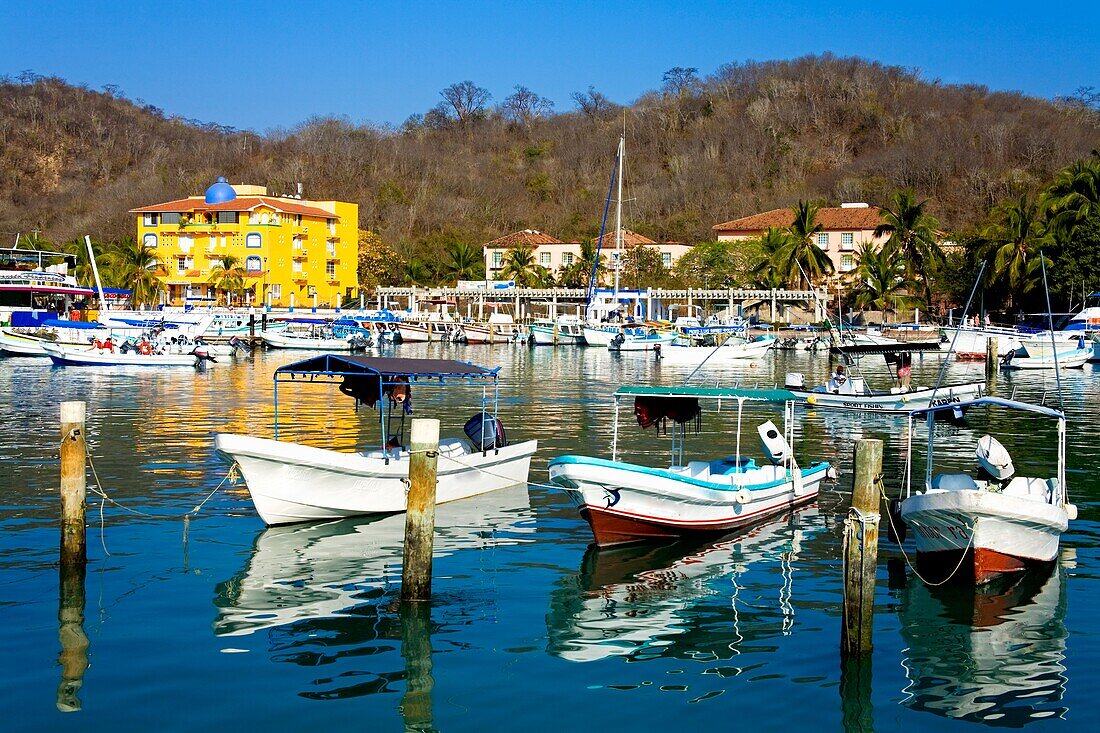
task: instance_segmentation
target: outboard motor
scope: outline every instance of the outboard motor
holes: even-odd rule
[[[613,350],[619,350],[625,341],[625,336],[620,332],[615,335],[611,340],[609,344],[609,348]]]
[[[994,480],[1004,483],[1010,480],[1015,472],[1011,457],[1002,444],[990,435],[984,435],[978,441],[975,454],[981,471]]]
[[[770,420],[757,427],[763,446],[764,452],[773,465],[777,465],[786,460],[792,453],[791,447],[782,435],[775,424]]]
[[[788,372],[785,376],[785,380],[784,385],[786,389],[804,389],[805,382],[803,373],[793,372]]]
[[[502,424],[498,418],[486,412],[480,412],[473,415],[464,425],[463,431],[473,445],[474,449],[481,452],[502,448],[507,445],[506,433]]]
[[[201,345],[194,348],[191,353],[199,358],[198,359],[197,365],[201,368],[205,367],[205,363],[208,361],[212,363],[217,363],[215,358],[211,356],[207,347]]]

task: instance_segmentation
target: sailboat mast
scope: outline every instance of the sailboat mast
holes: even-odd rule
[[[622,196],[623,162],[625,150],[625,135],[621,135],[620,140],[618,154],[619,169],[617,185],[616,220],[616,259],[614,271],[614,286],[615,306],[616,310],[619,305],[620,271],[622,263]]]

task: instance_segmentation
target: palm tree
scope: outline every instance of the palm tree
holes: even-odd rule
[[[423,261],[414,257],[404,264],[403,277],[406,283],[412,285],[427,285],[432,279],[432,272],[428,265]]]
[[[1055,233],[1067,238],[1072,235],[1074,229],[1089,218],[1100,215],[1100,155],[1096,155],[1092,160],[1076,162],[1059,172],[1054,181],[1044,194],[1040,203],[1048,211]]]
[[[448,246],[447,257],[443,264],[442,271],[448,278],[453,278],[457,280],[469,280],[482,279],[484,275],[484,262],[481,252],[466,242],[453,242]]]
[[[245,270],[242,266],[239,257],[227,254],[222,256],[218,264],[212,268],[208,282],[214,287],[215,291],[221,291],[227,294],[227,303],[231,305],[233,296],[244,290],[244,284]]]
[[[155,304],[161,289],[161,284],[156,274],[159,263],[154,249],[131,238],[127,237],[112,244],[107,255],[113,283],[132,290],[131,300],[133,307]]]
[[[76,279],[79,285],[94,286],[94,276],[85,241],[81,239],[75,239],[64,243],[60,247],[61,251],[74,256],[76,260],[75,271],[71,273]],[[98,261],[105,261],[104,245],[98,241],[92,240],[92,248]]]
[[[873,243],[868,242],[861,245],[858,255],[858,264],[855,274],[858,282],[855,288],[854,306],[863,309],[871,309],[886,312],[896,310],[896,305],[909,306],[909,296],[903,293],[906,287],[905,262],[900,253],[894,246],[887,244],[877,250]]]
[[[503,266],[500,272],[502,277],[514,280],[519,287],[538,287],[545,286],[551,278],[548,270],[535,262],[533,247],[517,246],[508,249],[503,259]]]
[[[1016,199],[1003,202],[993,212],[994,222],[983,231],[987,256],[993,256],[993,276],[1006,281],[1009,290],[1010,304],[1014,304],[1014,296],[1025,294],[1038,285],[1038,273],[1040,266],[1039,249],[1052,243],[1053,237],[1041,205],[1024,194]]]
[[[596,259],[596,244],[591,238],[584,238],[580,244],[580,252],[578,258],[562,269],[560,276],[561,283],[564,287],[575,288],[588,288],[591,280],[592,266]],[[606,257],[600,255],[596,268],[598,277],[605,268]]]
[[[821,205],[815,202],[805,202],[800,200],[796,207],[792,208],[794,219],[786,231],[787,241],[775,253],[774,264],[783,280],[795,287],[800,280],[803,271],[811,281],[820,279],[833,272],[834,266],[830,258],[815,241],[815,235],[822,230],[822,225],[817,222],[817,214]]]
[[[946,261],[937,241],[938,221],[925,210],[928,200],[918,201],[914,192],[909,189],[895,191],[891,206],[882,208],[880,214],[883,221],[873,232],[876,238],[889,234],[886,244],[896,249],[904,260],[907,278],[912,282],[921,282],[925,302],[931,302],[931,274]]]
[[[755,282],[760,287],[770,289],[779,289],[785,285],[784,273],[777,265],[779,252],[790,243],[790,233],[776,227],[769,227],[761,237],[759,241],[763,258],[750,270]]]

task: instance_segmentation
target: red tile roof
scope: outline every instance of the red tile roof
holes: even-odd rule
[[[542,244],[560,244],[564,242],[552,236],[533,229],[525,229],[505,235],[489,242],[486,247],[506,247],[524,246],[535,247]]]
[[[825,231],[842,230],[872,230],[883,223],[880,214],[880,208],[873,206],[867,207],[824,207],[818,210],[816,220]],[[763,231],[770,227],[787,228],[793,221],[795,212],[787,208],[764,212],[715,225],[711,228],[716,231],[731,231],[750,232]]]
[[[651,244],[656,244],[657,242],[644,236],[624,228],[622,232],[623,245],[627,247]],[[607,233],[601,238],[597,238],[597,244],[601,247],[612,247],[616,245],[616,233],[613,231]]]
[[[265,206],[281,213],[296,214],[321,218],[336,218],[335,214],[319,208],[275,197],[255,196],[257,197],[239,197],[232,201],[215,204],[206,204],[203,197],[192,197],[134,209],[130,213],[145,213],[238,211],[243,212],[250,211],[261,206]]]

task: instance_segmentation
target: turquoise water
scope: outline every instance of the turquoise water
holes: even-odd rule
[[[980,725],[1083,730],[1100,717],[1097,562],[1100,435],[1100,368],[1092,365],[1065,376],[1071,492],[1082,513],[1063,540],[1062,557],[1055,572],[988,593],[928,590],[907,571],[896,548],[881,545],[873,660],[843,669],[839,658],[841,517],[847,508],[853,440],[865,436],[886,440],[886,486],[896,492],[905,433],[903,419],[853,413],[800,412],[798,455],[837,462],[841,476],[812,507],[720,540],[595,551],[587,527],[559,493],[534,485],[439,507],[433,601],[427,612],[403,611],[398,603],[403,517],[264,529],[241,485],[216,492],[189,524],[180,519],[218,485],[228,468],[211,453],[216,430],[271,435],[271,370],[294,357],[273,352],[237,365],[219,364],[206,373],[53,369],[29,359],[0,360],[0,570],[0,619],[7,634],[0,676],[0,716],[7,731],[45,731],[70,723],[89,731],[202,729],[205,725],[271,732],[335,726],[385,730],[670,730],[707,726],[781,730],[809,722],[822,729],[911,730],[959,728],[958,718]],[[448,354],[503,367],[502,413],[512,439],[540,439],[531,480],[544,482],[546,461],[562,453],[608,454],[612,421],[610,394],[618,384],[679,383],[691,369],[655,364],[643,355],[613,356],[599,349],[401,346],[401,355]],[[99,478],[118,507],[90,496],[85,613],[86,669],[71,626],[58,630],[56,413],[65,399],[88,400],[90,450]],[[335,391],[318,387],[280,394],[280,423],[287,439],[346,449],[374,439],[372,413],[360,412]],[[968,427],[939,426],[947,462],[966,464],[982,431],[1000,435],[1019,465],[1049,465],[1040,430],[1033,423],[975,416]],[[707,371],[695,382],[771,386],[790,368],[820,380],[829,368],[824,357],[778,354],[776,364]],[[705,414],[701,434],[688,436],[687,451],[702,458],[733,452],[728,408]],[[474,394],[437,396],[418,390],[417,414],[443,417],[445,433],[460,426],[476,401]],[[668,439],[638,431],[623,411],[624,455],[656,466],[667,460]],[[1034,400],[1056,400],[1052,376],[1031,372],[997,380],[997,392]],[[931,382],[939,362],[916,362],[914,382]],[[957,366],[951,381],[980,377],[981,367]],[[867,361],[870,379],[888,372]]]

